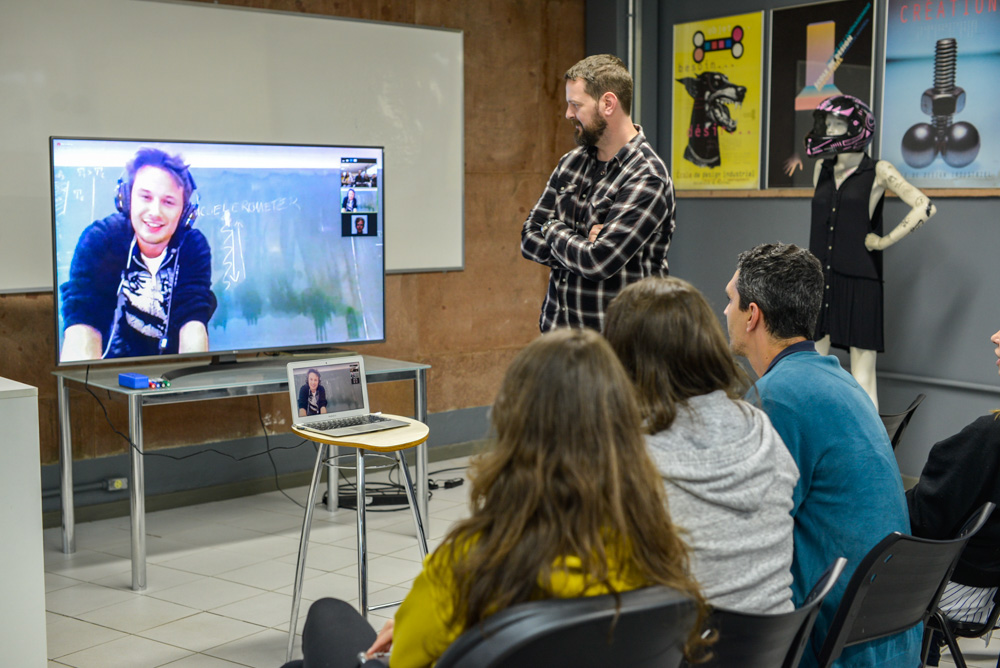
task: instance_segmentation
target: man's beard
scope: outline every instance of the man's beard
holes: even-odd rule
[[[596,146],[599,141],[602,137],[607,127],[607,122],[603,117],[597,116],[593,124],[589,128],[578,121],[577,120],[574,136],[576,143],[582,147],[589,147]]]
[[[730,334],[729,341],[729,347],[732,354],[736,357],[746,357],[746,345],[742,342],[735,342]]]

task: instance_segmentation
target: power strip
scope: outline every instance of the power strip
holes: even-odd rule
[[[399,493],[397,494],[386,494],[366,495],[365,506],[400,505],[406,505],[408,501],[405,493]],[[357,498],[355,494],[340,494],[338,497],[340,508],[356,508]]]

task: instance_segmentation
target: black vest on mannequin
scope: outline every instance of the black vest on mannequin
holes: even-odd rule
[[[882,215],[884,196],[880,198],[873,214],[869,219],[870,196],[875,177],[875,163],[868,155],[864,155],[857,169],[847,177],[838,190],[833,176],[835,159],[824,160],[812,200],[811,227],[809,249],[822,262],[825,273],[831,270],[841,275],[882,280],[882,253],[878,251],[868,251],[864,245],[865,235],[873,232],[881,236],[883,229]]]

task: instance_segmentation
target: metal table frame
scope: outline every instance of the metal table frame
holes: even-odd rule
[[[118,385],[118,374],[129,369],[92,367],[88,379],[85,367],[56,370],[60,434],[61,501],[63,553],[75,553],[75,523],[73,493],[73,465],[70,402],[70,382],[78,383],[126,396],[128,405],[129,437],[134,447],[129,448],[131,470],[129,491],[130,499],[132,589],[138,591],[146,589],[145,492],[143,444],[142,408],[146,406],[288,392],[286,363],[294,358],[290,357],[263,364],[239,363],[220,371],[179,377],[166,389],[131,389]],[[414,419],[427,423],[426,374],[429,365],[364,355],[367,383],[412,381],[414,385]],[[416,484],[418,507],[424,527],[428,526],[427,447],[425,442],[416,448]],[[140,370],[150,378],[158,378],[168,371],[192,365],[183,363],[142,366]],[[336,490],[331,490],[328,499],[336,499]]]
[[[346,437],[326,437],[293,427],[293,432],[319,444],[302,527],[293,591],[293,598],[286,651],[286,662],[291,661],[302,595],[303,581],[315,499],[323,467],[339,467],[336,455],[330,456],[331,449],[338,446],[355,449],[356,492],[359,610],[366,620],[370,611],[398,605],[403,601],[388,602],[373,606],[368,605],[368,566],[365,500],[365,455],[394,455],[401,472],[401,477],[413,518],[419,552],[422,560],[427,556],[428,549],[424,527],[417,509],[417,499],[403,451],[413,447],[419,448],[428,439],[429,431],[425,424],[398,416],[392,416],[410,423],[407,427]],[[333,476],[331,470],[328,480]]]

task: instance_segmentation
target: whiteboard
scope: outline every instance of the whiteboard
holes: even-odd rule
[[[464,268],[463,221],[463,36],[460,31],[160,0],[32,0],[28,2],[4,2],[0,12],[0,222],[0,292],[48,291],[53,287],[48,139],[49,135],[270,143],[375,145],[385,147],[385,257],[388,272],[447,270]]]

